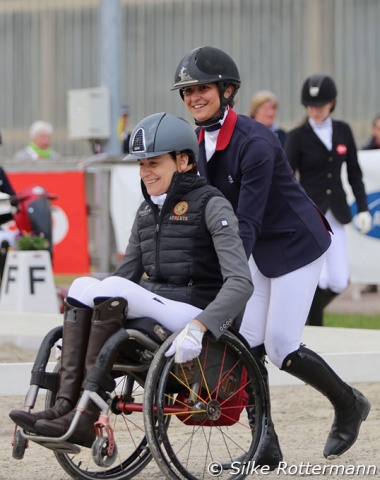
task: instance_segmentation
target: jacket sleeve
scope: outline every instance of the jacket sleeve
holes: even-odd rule
[[[346,124],[347,130],[346,134],[348,139],[347,141],[348,145],[347,160],[346,159],[347,168],[347,177],[358,205],[358,212],[368,211],[367,198],[364,185],[362,176],[362,172],[359,164],[357,154],[357,150],[353,135],[350,127]]]
[[[300,143],[297,138],[296,132],[297,131],[293,130],[288,133],[286,137],[284,149],[288,160],[294,172],[296,172],[298,168],[299,152],[299,145]]]
[[[253,292],[252,280],[242,241],[239,236],[238,221],[229,202],[224,197],[212,197],[206,206],[205,219],[207,227],[212,237],[215,249],[217,253],[223,278],[223,285],[216,297],[196,318],[205,325],[213,335],[217,338],[227,329],[238,315],[244,311],[246,303]]]
[[[119,266],[113,274],[113,275],[122,277],[130,280],[136,283],[140,282],[143,272],[142,258],[142,254],[140,246],[140,241],[138,233],[137,222],[137,217],[136,217],[131,230],[131,233],[125,253],[121,261]]]

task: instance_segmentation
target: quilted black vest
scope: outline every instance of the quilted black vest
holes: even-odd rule
[[[175,173],[165,202],[161,210],[152,203],[148,195],[137,212],[139,234],[143,265],[147,276],[141,283],[143,287],[167,298],[188,303],[203,309],[214,299],[222,285],[223,281],[217,256],[213,245],[212,238],[206,227],[205,220],[205,208],[211,197],[223,195],[216,189],[208,185],[204,179],[192,174]]]

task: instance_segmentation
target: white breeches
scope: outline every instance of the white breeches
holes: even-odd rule
[[[301,343],[302,333],[310,308],[318,281],[324,260],[324,254],[320,258],[301,268],[277,278],[269,278],[262,275],[252,257],[250,257],[249,261],[254,287],[254,292],[247,305],[239,332],[245,337],[251,347],[258,346],[264,344],[269,358],[277,367],[281,368],[283,361],[288,354],[297,350]]]
[[[349,269],[346,230],[344,225],[337,221],[337,220],[329,209],[325,215],[331,226],[333,231],[332,240],[330,247],[326,253],[325,260],[319,280],[319,287],[323,289],[329,289],[338,294],[344,291],[348,287],[349,279]]]
[[[146,316],[153,318],[166,328],[174,332],[182,328],[199,314],[202,310],[189,304],[181,302],[174,301],[158,295],[153,294],[144,288],[126,279],[116,276],[110,276],[103,280],[99,280],[91,277],[80,277],[73,281],[68,292],[68,297],[71,297],[92,308],[94,305],[94,298],[99,297],[122,297],[127,300],[128,304],[127,311],[127,318],[133,319]]]

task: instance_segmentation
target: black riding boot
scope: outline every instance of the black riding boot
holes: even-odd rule
[[[339,295],[338,293],[334,292],[328,288],[326,289],[322,289],[319,287],[317,287],[309,313],[307,321],[307,325],[316,326],[323,326],[323,315],[324,309],[335,297]]]
[[[92,308],[87,307],[74,299],[68,298],[65,307],[62,344],[61,365],[59,381],[59,388],[56,398],[55,405],[49,409],[34,413],[29,413],[22,410],[12,410],[9,415],[14,422],[21,427],[29,432],[36,433],[35,423],[40,420],[53,420],[66,414],[72,410],[75,406],[79,397],[84,376],[84,364],[91,324]]]
[[[104,298],[99,299],[95,299],[95,305],[93,311],[92,322],[85,363],[85,376],[95,363],[98,355],[101,349],[109,337],[123,327],[125,322],[125,310],[128,302],[122,298],[117,297],[105,300]],[[74,443],[88,447],[91,447],[96,435],[94,424],[99,415],[99,408],[91,401],[86,412],[81,414],[75,433],[69,438],[69,442]],[[35,427],[38,433],[46,436],[59,437],[65,434],[68,430],[74,417],[76,410],[74,409],[65,415],[55,420],[50,421],[42,420],[36,422]]]
[[[259,456],[256,461],[256,465],[261,466],[269,466],[270,470],[276,469],[283,458],[278,439],[271,416],[271,410],[269,389],[268,372],[265,363],[265,349],[264,344],[250,349],[252,355],[255,359],[259,368],[264,381],[267,395],[268,406],[267,429],[262,448]],[[249,407],[246,408],[249,424],[252,430],[255,431],[255,413],[254,398],[248,393],[248,403]],[[232,462],[226,462],[222,464],[223,469],[230,469]],[[234,461],[243,461],[244,455],[233,460]]]
[[[259,367],[264,380],[267,393],[268,409],[267,430],[261,453],[255,464],[262,466],[267,465],[273,470],[278,467],[283,458],[278,439],[271,416],[271,410],[270,395],[268,371],[265,364],[265,349],[264,345],[259,345],[261,346],[250,348],[251,352]],[[255,407],[251,407],[247,409],[248,418],[251,428],[254,428],[255,422]],[[252,404],[251,399],[249,398],[247,403]]]
[[[301,346],[298,350],[288,355],[283,362],[282,369],[283,370],[298,378],[311,386],[328,398],[334,408],[335,414],[334,421],[326,442],[323,454],[325,458],[332,459],[341,455],[347,451],[356,441],[362,421],[366,420],[371,407],[370,402],[357,390],[351,387],[340,378],[319,355],[303,346]]]

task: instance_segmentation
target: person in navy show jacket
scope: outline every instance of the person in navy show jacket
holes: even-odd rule
[[[255,120],[234,112],[234,99],[241,83],[239,71],[233,59],[225,52],[215,47],[203,46],[191,50],[180,61],[175,73],[173,90],[178,90],[187,109],[195,121],[200,148],[198,165],[200,174],[221,191],[231,203],[239,221],[239,229],[252,274],[254,291],[247,305],[239,331],[248,342],[269,389],[268,374],[265,364],[265,353],[278,368],[295,376],[315,388],[329,399],[335,409],[335,418],[324,449],[324,457],[331,458],[341,455],[351,447],[357,438],[360,426],[370,410],[370,403],[361,393],[341,380],[321,357],[301,344],[301,337],[326,254],[331,242],[329,223],[296,179],[279,140],[271,130]],[[256,464],[269,466],[273,471],[282,459],[282,453],[272,420],[269,415],[265,441]],[[248,418],[252,418],[255,409],[247,409]],[[232,459],[224,464],[223,468],[231,468]]]
[[[347,288],[349,281],[349,272],[347,243],[345,227],[352,219],[351,211],[346,199],[346,193],[342,187],[341,172],[344,163],[347,168],[347,177],[358,206],[358,213],[354,218],[355,225],[363,235],[371,229],[371,216],[368,211],[366,194],[362,178],[362,172],[358,162],[356,145],[350,126],[345,122],[333,120],[331,116],[336,104],[337,90],[335,83],[328,75],[316,74],[305,79],[301,93],[301,102],[306,107],[307,117],[303,124],[289,132],[285,144],[285,150],[292,168],[298,174],[300,182],[309,196],[326,216],[333,230],[332,244],[326,255],[324,264],[308,318],[308,325],[323,326],[323,310],[333,299]]]

